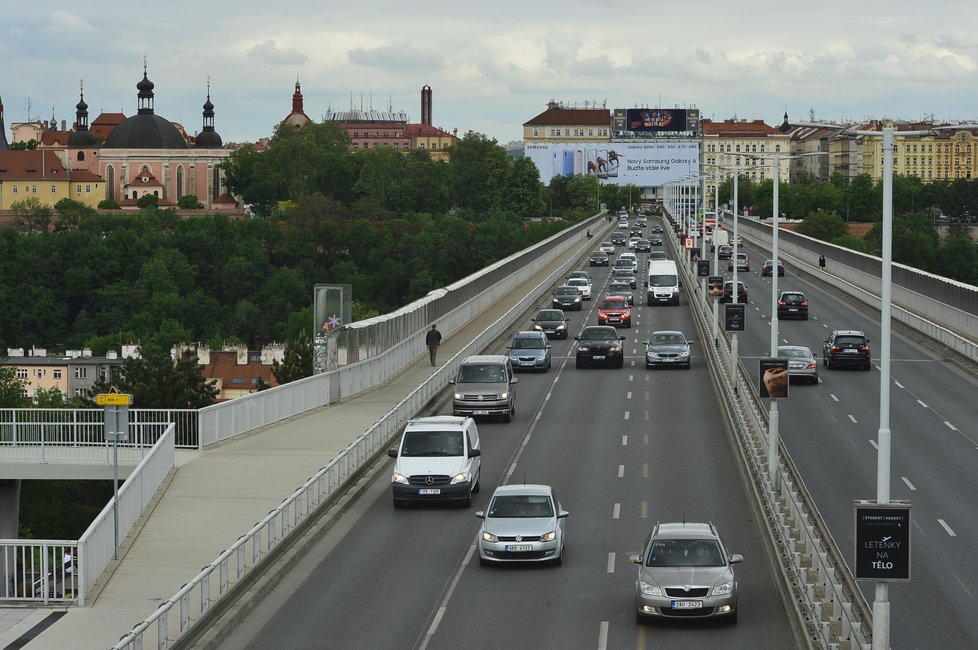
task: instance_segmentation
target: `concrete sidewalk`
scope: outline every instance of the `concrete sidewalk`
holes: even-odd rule
[[[125,554],[91,607],[69,607],[60,620],[47,619],[56,609],[0,608],[0,650],[30,635],[29,650],[76,648],[107,648],[146,617],[283,500],[427,378],[432,371],[426,350],[418,350],[418,361],[391,382],[354,399],[327,407],[206,451],[179,454],[178,467],[161,498]],[[448,359],[564,264],[589,252],[591,242],[583,241],[574,252],[555,261],[441,344],[438,359]],[[31,629],[44,622],[51,623],[46,630]]]

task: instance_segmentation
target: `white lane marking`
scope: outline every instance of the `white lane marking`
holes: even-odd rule
[[[648,446],[649,442],[649,434],[644,434],[643,439],[643,444],[644,446]]]
[[[642,501],[640,509],[640,519],[648,519],[648,501]]]
[[[613,507],[613,512],[612,517],[616,520],[620,518],[620,503],[615,503]]]
[[[835,402],[839,402],[839,400],[834,394],[830,394],[830,396]]]
[[[958,536],[956,534],[943,519],[938,519],[938,523],[943,527],[950,536],[954,537]]]
[[[643,478],[648,478],[649,476],[649,466],[647,462],[645,462],[644,461],[642,470],[643,474]]]
[[[630,391],[626,392],[626,399],[632,399],[632,393],[633,392]]]
[[[894,381],[895,385],[902,389],[905,387],[899,382],[900,381],[895,380]]]
[[[786,345],[787,344],[789,343],[788,339],[783,339],[783,341]]]
[[[623,478],[625,467],[624,465],[619,465],[618,468],[618,478]]]
[[[913,485],[907,477],[901,477],[901,479],[907,486],[910,490],[915,491],[916,491],[917,488]]]
[[[628,381],[633,381],[634,377],[633,373],[632,375],[631,373],[628,378]]]
[[[609,623],[608,621],[602,621],[599,628],[598,650],[606,650],[607,646]]]
[[[951,430],[956,431],[958,430],[954,425],[947,421],[944,421],[944,424],[950,428]]]
[[[974,598],[971,592],[962,581],[957,574],[952,574],[955,579],[964,591],[968,594],[969,598]]]
[[[627,446],[628,438],[627,434],[623,435],[622,436],[622,446]]]
[[[542,416],[543,411],[542,410],[538,411],[535,417],[535,420],[539,420]]]
[[[828,327],[827,324],[823,323],[823,328],[827,328]]]
[[[624,418],[625,420],[629,420],[630,418],[630,413],[629,411],[625,411],[624,414]]]
[[[849,419],[855,424],[857,421],[855,417],[851,414],[848,414]]]
[[[552,391],[550,392],[548,392],[545,397],[545,401],[551,400],[550,399],[552,395]]]
[[[456,572],[433,620],[431,625],[428,630],[422,643],[419,647],[419,650],[425,650],[436,631],[439,624],[443,617],[453,593],[459,582],[462,574],[476,551],[476,545],[472,544],[468,549],[461,565]]]
[[[916,399],[917,403],[921,405],[924,408],[929,408],[928,405],[919,399]]]
[[[616,552],[609,552],[608,556],[607,565],[607,573],[615,573],[615,566]]]
[[[875,449],[878,451],[878,446],[876,441],[872,439],[870,439],[869,442],[874,448]]]

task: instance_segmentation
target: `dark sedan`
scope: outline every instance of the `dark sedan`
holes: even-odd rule
[[[612,281],[609,285],[606,295],[611,296],[621,296],[625,298],[630,306],[634,306],[634,294],[628,282],[618,281]]]
[[[645,342],[646,348],[646,368],[667,366],[672,367],[690,368],[690,347],[691,341],[687,340],[681,331],[655,331],[651,336],[649,340]]]
[[[779,298],[777,308],[777,319],[796,318],[808,320],[809,316],[809,305],[808,301],[803,293],[799,291],[783,291]]]
[[[632,289],[637,289],[637,281],[635,273],[631,268],[616,268],[612,274],[612,281],[627,282]]]
[[[725,281],[723,287],[723,293],[720,299],[720,303],[733,303],[733,281]],[[742,303],[748,303],[748,291],[746,286],[742,281],[737,281],[738,291],[737,302]]]
[[[589,266],[609,266],[609,258],[608,254],[602,251],[597,251],[591,253],[589,257]]]
[[[641,239],[635,242],[634,250],[636,253],[643,252],[647,253],[651,251],[651,244],[650,240],[646,239]]]
[[[553,307],[565,310],[573,310],[578,311],[582,310],[582,298],[578,289],[572,286],[563,285],[556,288],[553,294]]]
[[[615,327],[609,326],[589,326],[584,328],[580,336],[574,337],[578,343],[576,354],[576,368],[580,368],[601,365],[619,368],[623,368],[623,348],[621,342],[625,340],[625,336],[619,336]]]
[[[761,276],[772,276],[774,271],[775,261],[770,259],[764,261],[761,271]],[[783,277],[785,274],[784,263],[779,260],[777,262],[777,273],[779,277]]]
[[[568,333],[566,324],[569,320],[561,309],[545,309],[540,311],[532,321],[534,323],[533,330],[542,332],[547,335],[548,339],[567,339]]]
[[[661,236],[654,235],[649,238],[650,246],[663,246],[663,240]]]

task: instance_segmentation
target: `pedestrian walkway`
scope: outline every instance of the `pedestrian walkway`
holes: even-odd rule
[[[0,609],[0,650],[23,647],[24,635],[33,636],[26,647],[30,650],[109,647],[154,610],[274,508],[300,484],[324,466],[432,373],[426,349],[419,349],[416,363],[387,384],[346,402],[333,405],[202,452],[178,454],[178,467],[163,495],[91,606],[62,609]],[[542,270],[453,335],[443,340],[438,352],[439,362],[449,359],[477,335],[573,257],[585,256],[590,248],[584,240],[578,249]],[[67,611],[61,618],[49,616],[55,611]]]

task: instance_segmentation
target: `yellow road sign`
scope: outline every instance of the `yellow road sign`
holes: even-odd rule
[[[132,395],[128,394],[110,393],[96,394],[96,404],[99,406],[129,406],[132,402]]]

